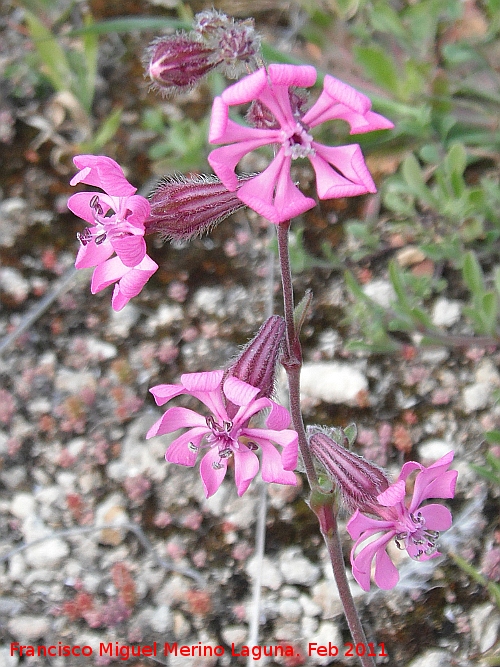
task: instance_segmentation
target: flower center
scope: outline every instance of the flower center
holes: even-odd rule
[[[208,416],[206,419],[207,426],[211,429],[211,433],[206,436],[206,442],[211,447],[217,446],[219,450],[219,461],[212,462],[212,467],[215,469],[219,469],[223,467],[222,460],[231,457],[234,449],[237,449],[238,445],[237,441],[231,434],[233,427],[233,423],[230,421],[223,421],[222,425],[215,421],[214,416]]]
[[[295,128],[291,131],[282,130],[282,144],[285,150],[285,155],[290,156],[294,160],[298,158],[302,158],[315,155],[315,149],[312,147],[313,137],[307,133],[306,128],[298,121]]]
[[[409,553],[411,557],[417,560],[423,556],[421,555],[432,556],[437,550],[437,541],[439,537],[439,532],[431,530],[425,528],[425,519],[419,511],[417,514],[408,514],[403,523],[405,529],[399,532],[395,537],[397,547],[402,550],[406,549]]]

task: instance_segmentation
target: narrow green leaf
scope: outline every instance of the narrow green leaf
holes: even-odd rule
[[[189,29],[192,25],[181,20],[164,17],[135,16],[115,19],[108,19],[85,26],[74,30],[67,34],[71,36],[77,36],[89,34],[96,35],[114,33],[126,33],[136,31],[159,31],[167,28],[180,29]]]
[[[299,303],[294,310],[294,321],[297,335],[299,335],[304,322],[308,312],[312,303],[313,297],[312,291],[308,289]]]
[[[468,251],[465,255],[463,262],[463,266],[462,270],[464,282],[474,297],[481,299],[485,292],[484,275],[475,253],[472,251]]]
[[[25,19],[32,39],[37,52],[42,62],[45,66],[44,73],[50,81],[55,90],[59,92],[70,90],[73,77],[65,52],[53,35],[36,16],[25,9]]]

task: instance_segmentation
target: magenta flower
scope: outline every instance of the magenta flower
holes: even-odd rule
[[[235,478],[238,495],[242,495],[258,472],[259,460],[254,452],[260,448],[262,452],[262,464],[261,473],[264,481],[292,485],[296,485],[296,478],[293,472],[297,464],[298,450],[298,437],[295,431],[288,429],[290,418],[288,411],[268,398],[257,398],[258,389],[234,377],[223,380],[224,370],[185,374],[181,376],[181,384],[159,385],[150,390],[159,406],[176,396],[187,394],[195,397],[207,407],[210,413],[207,417],[184,407],[172,407],[149,429],[146,438],[173,432],[182,428],[188,429],[171,443],[166,453],[166,461],[188,466],[194,466],[201,449],[206,451],[201,461],[200,472],[207,498],[215,493],[225,477],[229,458],[234,457]],[[250,419],[265,409],[270,409],[265,422],[266,428],[249,427]],[[227,401],[239,407],[233,418],[229,416],[226,407]],[[275,449],[275,443],[283,448],[281,454]]]
[[[316,204],[313,199],[304,196],[292,181],[290,171],[292,160],[308,157],[316,174],[317,191],[320,199],[326,199],[353,196],[377,191],[364,161],[359,144],[333,147],[326,146],[315,141],[310,133],[311,129],[328,120],[341,119],[349,123],[352,135],[376,130],[392,128],[393,124],[382,116],[371,111],[371,103],[369,99],[348,85],[328,75],[324,79],[324,89],[315,104],[305,113],[301,112],[302,101],[290,91],[290,87],[311,87],[318,77],[314,67],[275,64],[258,70],[229,87],[214,100],[209,137],[210,143],[229,144],[211,151],[208,161],[228,190],[235,191],[238,185],[235,168],[244,155],[260,147],[271,144],[277,145],[280,149],[267,169],[243,185],[237,195],[243,202],[274,223],[279,224],[312,208]],[[258,127],[242,126],[229,118],[229,107],[253,102],[258,104],[251,115],[254,120],[260,115],[262,119]]]
[[[120,166],[111,158],[104,156],[82,155],[74,157],[74,163],[80,170],[70,181],[71,186],[80,183],[99,187],[106,193],[96,192],[80,192],[71,196],[68,202],[69,209],[92,226],[85,229],[83,233],[78,235],[81,245],[75,263],[76,269],[96,267],[93,273],[90,291],[95,294],[111,284],[116,283],[112,299],[113,310],[121,310],[131,298],[137,295],[154,272],[158,269],[158,265],[146,254],[146,245],[143,237],[145,232],[144,222],[150,213],[150,205],[146,198],[135,194],[136,190],[126,179]]]
[[[406,550],[413,559],[423,561],[440,556],[436,546],[440,531],[450,528],[452,521],[451,513],[447,508],[437,504],[430,504],[422,506],[422,502],[430,498],[450,498],[454,497],[457,471],[447,469],[454,458],[452,451],[427,468],[416,462],[409,462],[404,465],[397,481],[376,497],[380,505],[377,510],[380,520],[369,517],[356,511],[347,524],[347,529],[352,539],[357,540],[351,552],[351,560],[353,576],[363,589],[368,591],[370,587],[371,562],[375,559],[374,581],[382,589],[392,589],[397,583],[399,578],[398,571],[387,554],[386,548],[390,540],[394,538],[398,547]],[[407,478],[417,470],[412,498],[405,504]],[[370,542],[371,537],[379,533],[383,534]],[[364,543],[368,543],[358,551],[358,547]]]

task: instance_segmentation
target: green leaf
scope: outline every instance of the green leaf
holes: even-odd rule
[[[498,304],[497,295],[493,292],[488,292],[483,295],[481,306],[482,305],[481,315],[484,323],[485,333],[488,335],[495,336],[497,326]]]
[[[485,293],[484,275],[475,253],[472,250],[466,253],[464,258],[462,271],[465,284],[473,295],[481,299]]]
[[[25,18],[30,34],[39,57],[42,62],[45,66],[44,73],[50,81],[55,90],[59,92],[71,90],[71,84],[73,80],[73,73],[67,59],[66,54],[53,35],[34,14],[29,11],[25,10]]]
[[[354,51],[356,59],[362,66],[368,75],[376,84],[385,88],[393,93],[399,90],[400,75],[394,62],[390,56],[378,46],[362,47],[354,47]]]
[[[108,19],[98,22],[73,30],[68,35],[73,36],[87,35],[91,34],[95,35],[115,33],[126,33],[136,31],[159,31],[166,28],[183,29],[191,29],[191,24],[181,20],[164,17],[135,16],[115,19]]]
[[[409,154],[402,163],[402,172],[404,177],[412,192],[425,203],[437,209],[438,203],[427,186],[424,179],[423,174],[417,159],[413,154]]]
[[[308,289],[299,303],[294,310],[294,322],[297,335],[299,335],[304,322],[312,303],[313,297],[312,291]]]

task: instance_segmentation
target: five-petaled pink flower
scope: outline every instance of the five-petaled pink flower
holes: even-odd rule
[[[236,190],[238,183],[234,169],[243,156],[259,147],[270,144],[279,145],[279,150],[267,169],[243,185],[237,195],[243,202],[277,225],[315,206],[315,201],[303,195],[292,181],[290,174],[291,161],[297,158],[308,158],[315,170],[318,197],[324,199],[352,196],[377,191],[364,161],[359,144],[332,147],[316,142],[310,133],[311,129],[328,120],[340,119],[349,122],[351,135],[392,128],[393,124],[382,116],[371,111],[371,100],[350,86],[328,75],[324,76],[324,89],[315,104],[302,115],[297,97],[290,91],[290,87],[310,87],[315,83],[317,75],[315,67],[275,64],[262,68],[229,87],[214,100],[209,137],[211,143],[228,145],[212,150],[208,159],[215,172],[229,190]],[[257,100],[262,118],[267,118],[259,127],[247,127],[229,119],[229,108],[234,105],[244,104]]]
[[[206,451],[201,461],[200,472],[207,498],[215,493],[225,477],[229,458],[234,458],[234,469],[237,492],[241,497],[259,470],[259,460],[254,452],[260,448],[262,452],[261,474],[264,481],[292,485],[296,484],[295,470],[298,454],[298,437],[296,432],[287,428],[290,423],[290,416],[287,410],[268,398],[256,398],[260,390],[234,377],[228,377],[224,380],[224,370],[185,374],[181,376],[181,384],[159,385],[150,389],[158,405],[162,405],[174,397],[183,394],[194,396],[208,408],[210,414],[204,416],[184,407],[171,407],[147,432],[147,438],[173,432],[182,428],[189,429],[171,442],[166,454],[167,461],[187,466],[194,466],[200,451]],[[263,428],[249,427],[250,419],[262,411],[270,409]],[[227,411],[228,402],[237,407],[236,413],[231,418]],[[275,447],[276,443],[283,448],[280,454]]]
[[[457,471],[447,469],[454,458],[451,451],[428,468],[416,462],[409,462],[404,465],[397,481],[376,497],[380,506],[377,511],[380,520],[366,516],[357,510],[347,524],[347,529],[352,539],[356,541],[351,553],[352,574],[364,590],[369,591],[372,560],[375,560],[374,581],[382,589],[392,589],[397,583],[399,578],[398,571],[387,554],[386,548],[390,540],[394,538],[398,547],[406,550],[413,559],[424,561],[440,555],[436,545],[439,532],[450,528],[452,521],[451,513],[447,508],[439,504],[429,504],[422,506],[422,502],[430,498],[450,498],[454,497]],[[407,477],[417,470],[412,498],[409,503],[405,503]],[[378,533],[384,533],[372,541],[369,540]],[[364,542],[368,543],[359,550],[360,545]]]
[[[76,269],[96,267],[92,275],[91,290],[93,294],[100,291],[111,284],[116,283],[112,299],[112,308],[117,311],[122,309],[131,298],[137,295],[154,272],[158,269],[158,265],[146,254],[146,245],[143,237],[145,230],[144,223],[150,212],[150,204],[146,198],[135,194],[136,188],[127,181],[121,168],[114,160],[105,156],[82,155],[74,157],[74,162],[80,171],[70,181],[71,186],[80,183],[100,187],[105,192],[80,192],[70,197],[67,204],[70,210],[91,225],[83,233],[78,235],[81,245],[75,263]]]

